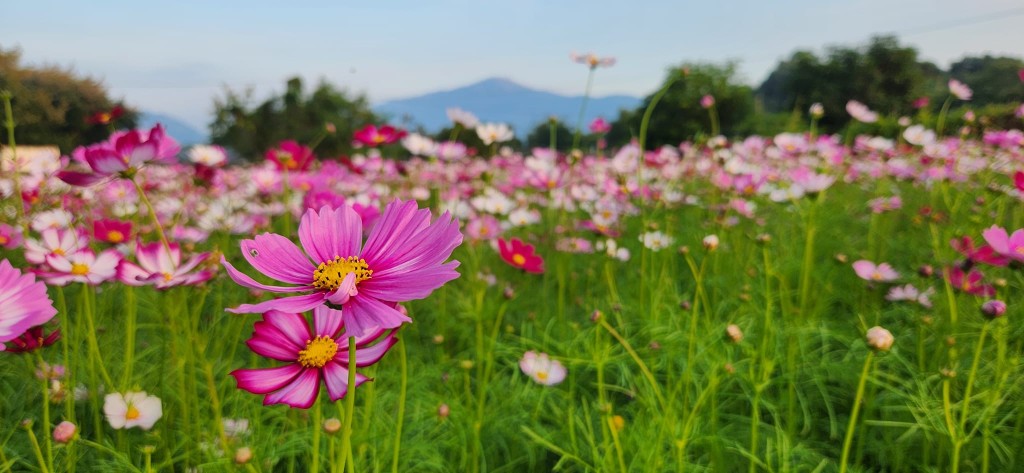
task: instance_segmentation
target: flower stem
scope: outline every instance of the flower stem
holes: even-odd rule
[[[590,67],[584,93],[584,95],[582,99],[572,145],[571,150],[576,150],[579,146],[581,136],[582,126],[594,76],[595,75],[596,67]]]
[[[154,208],[151,202],[148,198],[143,188],[135,178],[131,179],[131,180],[148,211],[150,218],[154,225],[160,239],[166,250],[170,253],[170,243],[166,236],[161,223],[160,223]]]
[[[41,471],[43,473],[47,473],[50,471],[44,458],[38,441],[33,429],[33,424],[29,421],[23,426],[28,434]]]
[[[869,352],[865,360],[859,381],[850,418],[845,437],[840,462],[840,473],[845,473],[847,470],[847,465],[851,446],[858,420],[858,416],[863,398],[867,379],[871,368],[874,357],[874,352]]]
[[[49,434],[51,428],[50,407],[49,373],[45,373],[42,377],[43,419],[43,427],[47,465],[50,471],[54,471],[54,462],[52,438]],[[44,361],[38,349],[36,352],[36,360],[41,369],[43,369]],[[47,367],[46,371],[50,371]]]
[[[322,419],[321,402],[317,402],[313,409],[312,434],[311,466],[310,471],[313,473],[319,473],[320,469],[320,463],[321,429]]]
[[[16,153],[16,142],[14,133],[15,123],[13,116],[12,105],[11,100],[12,96],[9,91],[3,90],[0,94],[0,98],[4,102],[5,124],[8,136],[8,145],[11,149],[12,169],[14,192],[13,196],[17,213],[18,220],[21,224],[24,233],[28,234],[28,222],[25,217],[24,212],[24,204],[20,186],[20,175]]]
[[[354,416],[355,396],[356,388],[355,384],[356,372],[356,341],[355,337],[349,337],[348,342],[348,377],[347,392],[345,398],[346,408],[345,423],[343,431],[342,444],[347,460],[348,468],[345,470],[350,473],[354,473],[355,469],[354,460],[352,452],[352,428]]]
[[[399,461],[406,403],[408,379],[407,356],[404,341],[400,340],[397,342],[400,365],[400,384],[399,403],[396,417],[395,436],[392,463],[392,473],[398,473],[399,469]]]

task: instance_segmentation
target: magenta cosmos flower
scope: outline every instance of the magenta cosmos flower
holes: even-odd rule
[[[56,310],[48,296],[46,287],[44,283],[36,281],[34,276],[30,274],[23,274],[15,268],[6,259],[0,262],[0,352],[5,349],[4,343],[16,339],[31,328],[45,324],[56,315]]]
[[[1019,229],[1010,234],[1004,228],[994,225],[982,233],[983,237],[995,253],[1017,262],[1024,262],[1024,229]]]
[[[394,308],[397,303],[426,297],[447,282],[458,277],[458,261],[444,262],[463,240],[458,224],[447,212],[432,223],[429,209],[419,209],[414,201],[397,200],[389,204],[362,245],[362,219],[349,205],[336,209],[324,207],[318,212],[309,209],[301,220],[298,232],[304,253],[289,239],[281,235],[266,233],[241,242],[242,255],[258,271],[276,280],[297,285],[288,287],[261,284],[238,270],[222,258],[222,262],[231,278],[237,283],[250,288],[279,293],[303,292],[308,294],[285,297],[256,304],[244,304],[228,311],[239,313],[261,313],[271,310],[301,313],[325,304],[332,309],[341,309],[340,316],[350,336],[361,337],[374,328],[392,329],[412,320]]]
[[[246,343],[258,355],[290,363],[279,367],[259,369],[238,369],[231,373],[236,379],[239,388],[255,394],[265,394],[264,405],[283,404],[302,409],[312,407],[319,394],[321,379],[325,383],[331,400],[335,401],[345,396],[348,390],[348,333],[343,333],[341,319],[333,315],[327,307],[319,306],[313,310],[313,331],[302,314],[269,311],[263,315],[263,320],[255,323],[253,336]],[[356,367],[365,367],[378,362],[397,341],[394,330],[386,334],[384,329],[378,329],[356,339]],[[369,378],[357,373],[355,377],[355,387],[366,382]]]
[[[56,176],[70,185],[79,186],[90,186],[110,178],[132,178],[140,168],[149,162],[160,159],[169,152],[168,147],[177,145],[164,132],[162,126],[158,125],[145,136],[137,129],[112,137],[110,142],[84,149],[84,160],[90,169],[82,171],[63,170]]]

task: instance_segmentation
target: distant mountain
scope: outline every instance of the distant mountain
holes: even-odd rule
[[[156,113],[140,112],[138,127],[142,129],[149,129],[157,123],[161,123],[164,127],[168,135],[175,139],[179,144],[183,146],[206,143],[209,141],[209,136],[204,132],[199,130],[179,119],[168,115]]]
[[[517,138],[524,138],[532,129],[552,116],[556,116],[570,128],[575,128],[583,96],[568,96],[528,88],[506,79],[492,78],[477,83],[447,91],[434,92],[419,96],[383,102],[374,107],[375,112],[388,115],[393,123],[412,128],[421,124],[428,132],[436,132],[450,124],[445,109],[456,107],[472,112],[484,122],[503,122],[514,126]],[[596,117],[601,116],[610,121],[616,119],[621,108],[636,108],[642,102],[639,98],[621,95],[591,97],[587,105],[584,126]]]

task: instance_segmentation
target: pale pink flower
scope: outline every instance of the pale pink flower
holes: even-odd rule
[[[899,274],[887,263],[876,264],[867,260],[860,260],[853,263],[853,268],[858,276],[864,280],[880,282],[888,282],[893,281],[899,278]]]

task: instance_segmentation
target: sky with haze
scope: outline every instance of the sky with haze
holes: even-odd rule
[[[587,70],[569,60],[570,51],[617,57],[616,66],[598,71],[593,94],[647,95],[662,82],[667,68],[685,61],[738,61],[743,81],[757,86],[778,62],[799,49],[821,52],[828,45],[864,45],[872,35],[890,33],[919,50],[921,58],[945,67],[962,56],[984,54],[1024,56],[1024,4],[1019,0],[829,0],[623,1],[583,0],[499,2],[460,0],[354,2],[334,1],[214,1],[184,0],[172,2],[8,0],[0,10],[0,48],[20,47],[25,64],[57,64],[102,80],[114,96],[139,109],[173,115],[202,130],[211,119],[212,99],[228,87],[238,90],[252,87],[258,100],[283,89],[285,78],[298,74],[311,83],[324,78],[353,92],[364,93],[374,102],[459,87],[485,78],[502,76],[529,87],[567,94],[582,94]]]

